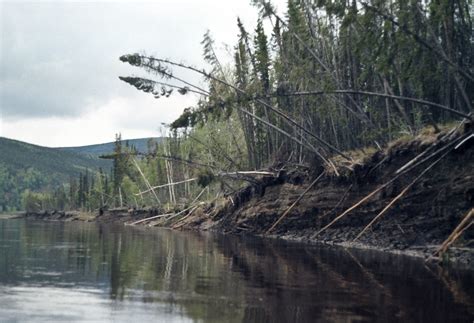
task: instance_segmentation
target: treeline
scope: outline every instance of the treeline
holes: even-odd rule
[[[22,169],[16,169],[0,163],[0,212],[13,211],[22,209],[22,194],[27,186],[31,190],[38,190],[44,187],[50,187],[51,184],[45,176],[40,172],[32,168]]]
[[[70,179],[68,183],[60,186],[56,189],[26,190],[21,195],[21,209],[32,212],[47,210],[79,210],[91,212],[96,212],[102,209],[121,208],[140,208],[148,206],[153,206],[165,209],[170,209],[178,205],[184,206],[200,192],[202,197],[210,197],[212,192],[219,191],[221,185],[219,181],[214,181],[213,175],[205,170],[209,169],[224,169],[229,165],[229,161],[223,164],[221,158],[212,156],[217,146],[224,147],[229,139],[227,135],[219,136],[210,136],[206,130],[193,132],[194,142],[183,142],[176,132],[165,140],[149,139],[146,152],[140,154],[135,147],[122,140],[120,133],[116,137],[113,153],[101,157],[113,160],[113,165],[109,173],[101,169],[97,172],[87,170]],[[238,136],[237,128],[233,136]],[[200,159],[201,163],[191,161]],[[213,138],[212,142],[208,142],[209,138]]]
[[[310,164],[314,170],[319,166],[335,167],[332,160],[336,155],[351,160],[347,151],[370,146],[378,148],[401,136],[415,135],[427,126],[437,131],[440,125],[464,118],[471,119],[474,91],[472,70],[474,54],[471,17],[472,7],[469,0],[438,0],[362,1],[344,0],[289,1],[284,14],[279,14],[269,1],[253,1],[261,17],[252,32],[238,19],[236,26],[239,36],[233,55],[233,64],[227,65],[217,56],[214,41],[208,31],[203,39],[204,57],[212,68],[205,70],[167,59],[140,54],[123,55],[120,60],[149,72],[150,78],[124,77],[120,79],[157,98],[173,95],[175,91],[182,95],[193,94],[199,97],[197,106],[185,109],[182,115],[169,126],[167,138],[159,143],[150,141],[147,153],[141,154],[123,145],[119,135],[116,139],[114,154],[104,157],[112,159],[114,164],[111,174],[90,174],[69,184],[69,207],[94,210],[100,207],[126,207],[159,206],[169,210],[177,205],[191,205],[199,199],[215,200],[219,195],[233,192],[247,182],[254,182],[255,172],[242,172],[262,169],[277,170],[284,164]],[[206,86],[195,84],[180,77],[179,70],[191,71],[205,77]]]
[[[37,212],[45,210],[79,210],[90,211],[100,208],[104,203],[102,198],[107,195],[110,190],[110,185],[108,184],[109,176],[101,169],[97,173],[86,170],[85,173],[79,173],[77,178],[71,177],[68,183],[56,186],[56,188],[46,187],[40,187],[36,189],[27,189],[22,192],[20,196],[20,205],[18,209],[30,212]]]
[[[131,77],[120,78],[140,90],[151,93],[156,97],[169,96],[175,89],[181,94],[193,92],[202,96],[197,106],[186,110],[181,117],[171,125],[171,129],[186,129],[207,125],[211,118],[222,120],[236,119],[244,133],[245,153],[237,158],[245,157],[245,165],[255,170],[279,160],[308,161],[316,158],[327,165],[331,156],[344,155],[343,151],[365,146],[382,146],[389,141],[402,135],[418,133],[425,125],[436,128],[438,124],[469,116],[472,110],[474,88],[472,67],[474,58],[470,0],[445,0],[355,1],[351,0],[313,1],[290,1],[284,15],[279,15],[269,1],[254,1],[260,12],[261,19],[252,33],[238,20],[239,39],[234,51],[234,66],[223,66],[216,54],[214,43],[208,32],[203,39],[204,57],[212,69],[207,71],[170,60],[141,54],[123,55],[121,61],[144,69],[162,80]],[[190,70],[202,75],[209,81],[206,88],[181,80],[171,68]]]
[[[21,192],[17,209],[33,212],[45,210],[72,210],[95,211],[101,208],[108,207],[108,205],[117,206],[115,201],[114,192],[115,187],[122,185],[123,177],[123,173],[117,167],[117,162],[114,162],[114,168],[107,172],[100,167],[98,171],[86,169],[80,172],[75,176],[70,176],[69,182],[58,185],[54,185],[54,189],[51,185],[46,186],[43,182],[36,185],[27,185],[28,189]],[[132,145],[130,147],[128,141],[125,141],[123,150],[122,147],[123,144],[120,133],[116,138],[114,151],[132,153],[136,153],[136,148]],[[124,156],[118,163],[123,164]]]
[[[81,170],[84,174],[88,168],[95,171],[101,167],[107,170],[111,164],[109,161],[101,160],[86,155],[78,154],[57,149],[38,146],[6,138],[0,137],[0,212],[9,212],[23,209],[22,195],[27,189],[31,192],[43,193],[52,192],[59,187],[67,185],[71,176],[75,178]]]

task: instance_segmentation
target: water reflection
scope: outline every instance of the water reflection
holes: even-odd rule
[[[424,322],[472,321],[474,316],[473,295],[473,273],[458,270],[449,272],[440,268],[428,268],[420,261],[372,252],[362,252],[306,246],[246,237],[234,237],[115,226],[102,226],[85,223],[52,223],[17,220],[0,220],[0,321],[81,321],[145,321],[154,320],[170,322],[193,321],[220,322],[305,322],[322,321],[341,322],[364,321],[409,321]]]

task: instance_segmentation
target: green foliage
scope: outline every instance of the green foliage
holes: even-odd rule
[[[201,96],[196,106],[185,109],[182,115],[171,124],[169,138],[157,150],[172,157],[172,161],[139,161],[151,183],[164,184],[197,176],[199,184],[216,187],[211,174],[215,174],[214,169],[223,170],[258,169],[279,161],[309,162],[314,160],[315,152],[326,158],[341,151],[385,143],[407,133],[415,134],[427,124],[451,122],[455,117],[444,110],[379,96],[367,95],[367,92],[421,99],[443,105],[466,114],[472,112],[474,90],[472,62],[474,55],[470,1],[429,0],[371,1],[321,0],[315,1],[289,0],[285,16],[278,16],[269,1],[253,0],[253,4],[260,9],[260,16],[254,33],[249,34],[239,18],[237,22],[239,38],[234,50],[232,67],[222,66],[215,52],[214,41],[207,31],[202,42],[205,60],[211,65],[211,72],[165,59],[135,54],[122,56],[121,60],[166,80],[174,79],[200,91]],[[205,90],[175,76],[171,70],[174,65],[201,74],[208,82]],[[122,79],[138,89],[159,96],[167,92],[159,92],[160,81],[128,77]],[[159,196],[172,201],[177,197],[189,197],[193,188],[170,188]],[[176,160],[192,161],[204,168],[199,171],[177,164]],[[268,26],[261,19],[270,19],[273,27],[271,40],[268,36]],[[129,180],[140,183],[134,174],[128,173]]]
[[[268,93],[270,89],[270,75],[269,77],[270,59],[267,37],[263,28],[262,20],[259,20],[257,24],[256,33],[254,41],[256,50],[255,49],[256,72],[259,77],[260,82],[264,93]]]
[[[170,124],[171,129],[175,129],[184,128],[194,127],[197,123],[199,119],[199,116],[197,111],[192,108],[186,108],[180,116],[179,118],[174,121]]]
[[[43,207],[47,199],[43,194],[39,193],[35,193],[28,190],[26,190],[22,193],[21,197],[23,209],[28,212],[38,212],[45,209]]]
[[[0,212],[5,211],[12,211],[24,209],[22,199],[23,193],[27,191],[31,194],[47,194],[52,207],[56,207],[55,203],[50,200],[58,201],[61,207],[65,204],[64,197],[61,193],[63,186],[69,183],[71,177],[75,177],[81,172],[86,172],[86,169],[97,170],[101,167],[108,168],[110,164],[106,161],[100,160],[96,157],[92,157],[85,155],[75,153],[75,152],[37,146],[5,138],[0,138],[0,149],[2,153],[0,155]]]
[[[214,50],[214,41],[209,30],[204,34],[204,36],[201,44],[203,47],[203,56],[204,60],[210,64],[213,68],[213,73],[220,72],[222,68],[218,60]]]

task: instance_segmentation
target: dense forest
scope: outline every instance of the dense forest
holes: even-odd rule
[[[112,175],[85,174],[70,183],[69,206],[95,209],[101,206],[118,207],[160,206],[166,208],[187,204],[204,196],[208,200],[234,191],[281,164],[309,165],[315,169],[322,166],[338,174],[336,160],[353,164],[354,152],[374,151],[401,137],[410,138],[424,131],[438,132],[446,125],[458,120],[472,120],[474,88],[473,74],[474,47],[471,16],[473,9],[470,0],[408,0],[392,1],[318,0],[289,0],[283,15],[270,2],[253,0],[260,17],[255,29],[249,29],[237,18],[236,27],[239,37],[233,49],[233,64],[224,64],[209,31],[202,40],[204,60],[209,64],[207,68],[191,66],[181,62],[140,53],[123,55],[120,60],[147,72],[150,78],[126,76],[119,78],[142,91],[163,99],[172,95],[198,94],[199,100],[194,107],[186,108],[181,116],[169,125],[167,137],[159,142],[150,142],[145,153],[139,153],[131,147],[123,147],[119,136],[113,153],[101,157],[113,159]],[[205,79],[206,85],[194,84],[180,75],[182,71],[195,73]]]
[[[68,186],[71,179],[79,177],[79,174],[94,173],[100,169],[109,170],[111,162],[65,150],[38,146],[6,138],[0,137],[0,212],[20,210],[24,208],[24,204],[26,196],[35,196],[36,200],[40,197],[49,200],[48,195],[54,195],[58,197],[58,207],[64,207],[63,197],[69,190]],[[52,208],[51,202],[43,203],[48,209]]]
[[[135,178],[138,187],[152,200],[176,203],[180,197],[190,199],[200,191],[191,179],[215,193],[235,191],[243,181],[252,182],[252,175],[235,172],[267,169],[281,162],[328,167],[338,173],[334,158],[352,162],[351,151],[359,149],[380,149],[392,140],[403,137],[411,138],[423,131],[439,132],[443,125],[459,120],[471,118],[474,88],[472,68],[474,56],[471,15],[472,7],[469,1],[421,1],[413,0],[391,1],[289,1],[285,14],[280,15],[269,1],[253,1],[260,18],[254,31],[249,31],[238,18],[235,25],[240,37],[234,48],[234,62],[233,66],[223,65],[209,31],[203,38],[204,57],[211,67],[207,70],[168,59],[141,54],[123,55],[120,60],[149,72],[150,78],[124,77],[120,79],[157,98],[178,94],[196,93],[201,97],[196,106],[186,109],[182,115],[170,125],[169,138],[157,148],[159,152],[147,156],[145,168],[152,166],[153,170]],[[208,82],[205,87],[180,78],[181,70],[195,72]],[[151,188],[159,185],[160,198]],[[164,185],[183,182],[184,186]]]

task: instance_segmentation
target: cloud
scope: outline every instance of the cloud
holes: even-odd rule
[[[185,104],[191,105],[195,102],[196,98],[192,96],[187,96],[180,98],[179,102],[174,102],[179,98],[177,97],[155,99],[151,96],[143,95],[136,97],[116,97],[102,105],[90,109],[79,118],[52,116],[48,117],[10,120],[3,123],[3,130],[6,134],[13,133],[17,129],[28,129],[16,135],[16,139],[36,144],[54,147],[65,146],[75,146],[113,141],[115,134],[121,132],[124,139],[161,136],[160,127],[162,122],[169,123],[177,118],[182,111],[172,107],[182,103],[184,99]]]
[[[237,40],[236,17],[241,16],[249,31],[254,28],[258,12],[247,1],[183,0],[162,0],[139,2],[118,1],[84,2],[61,1],[53,2],[42,1],[30,2],[17,1],[8,2],[0,0],[0,106],[1,110],[0,135],[28,140],[47,145],[61,145],[96,142],[95,138],[109,138],[122,128],[135,134],[141,133],[142,129],[149,127],[148,134],[153,133],[161,122],[169,122],[180,114],[183,109],[193,104],[193,98],[177,96],[159,103],[118,80],[118,76],[147,75],[141,71],[120,62],[117,57],[127,53],[144,52],[181,61],[203,68],[201,41],[203,35],[209,28],[215,40],[219,55],[222,61],[232,62],[232,57],[225,52],[224,40],[231,47]],[[75,124],[94,125],[86,134],[67,129],[76,129]],[[45,132],[45,124],[58,133],[68,133],[67,137],[57,138]],[[193,82],[202,82],[201,77],[182,72],[185,78],[191,78]],[[137,106],[141,107],[138,114],[135,110]],[[102,116],[100,121],[93,116]]]
[[[120,28],[113,32],[113,26],[122,26],[118,23],[127,16],[111,4],[107,5],[54,3],[17,4],[6,3],[3,10],[2,23],[2,52],[0,84],[2,88],[1,103],[4,118],[12,118],[64,116],[78,116],[85,112],[92,102],[99,104],[105,102],[121,90],[117,80],[117,73],[127,70],[118,61],[118,57],[123,49],[119,46],[120,42]],[[110,9],[110,15],[105,14]]]

